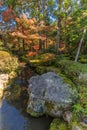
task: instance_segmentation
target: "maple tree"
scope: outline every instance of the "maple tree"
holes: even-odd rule
[[[12,36],[14,40],[12,41],[17,42],[15,43],[19,45],[19,50],[21,45],[23,51],[27,49],[26,48],[25,46],[30,47],[28,48],[30,51],[34,50],[32,49],[37,50],[34,45],[37,44],[38,44],[38,40],[40,39],[44,40],[44,38],[38,34],[38,28],[36,23],[36,19],[35,18],[31,19],[27,19],[26,15],[24,13],[20,18],[16,17],[15,19],[17,23],[17,28],[11,33],[11,37]],[[37,43],[34,42],[35,40],[36,42]],[[34,49],[33,47],[34,46]]]
[[[46,25],[42,24],[42,20],[38,25],[38,23],[35,18],[30,19],[29,20],[25,14],[22,14],[21,17],[16,17],[15,19],[17,24],[17,28],[12,32],[10,34],[13,39],[13,45],[14,43],[16,47],[17,45],[20,51],[21,48],[23,53],[24,51],[28,50],[29,51],[27,56],[30,55],[28,56],[38,53],[38,50],[40,50],[39,42],[42,41],[43,43],[43,48],[44,48],[47,41],[47,35],[46,37],[45,32],[49,31],[50,30],[54,30],[52,29],[56,30],[57,28],[53,26],[44,26]],[[48,39],[51,41],[52,41],[49,37]],[[42,33],[39,33],[40,32]]]
[[[49,44],[55,43],[57,53],[64,49],[67,49],[66,53],[67,52],[69,52],[71,54],[73,49],[78,47],[79,42],[81,38],[81,36],[86,24],[86,22],[82,22],[82,21],[86,21],[86,4],[87,2],[83,0],[72,1],[72,0],[64,0],[59,1],[53,0],[49,1],[45,0],[39,0],[41,1],[35,0],[36,1],[28,0],[23,1],[21,0],[17,1],[11,0],[3,0],[4,4],[5,2],[8,7],[7,10],[2,13],[4,21],[8,22],[11,18],[15,19],[17,24],[17,25],[16,29],[12,32],[11,36],[14,37],[13,40],[14,47],[15,46],[17,46],[23,50],[29,49],[29,51],[36,50],[32,47],[38,44],[39,48],[38,50],[43,50],[45,47],[45,49],[49,47]],[[78,11],[79,13],[80,11],[82,15],[83,16],[78,19],[79,15]],[[65,46],[61,47],[61,45],[63,42]],[[21,14],[23,13],[24,11],[26,15]],[[0,5],[2,6],[2,1]],[[34,20],[35,18],[36,22]],[[56,25],[56,30],[55,28]],[[76,30],[77,27],[77,32]],[[28,19],[27,17],[28,15]],[[55,19],[55,23],[54,21]],[[79,33],[80,31],[80,35]]]
[[[2,11],[2,16],[4,21],[7,22],[11,20],[9,19],[14,19],[15,17],[15,15],[12,9],[12,7],[8,7],[3,13]]]

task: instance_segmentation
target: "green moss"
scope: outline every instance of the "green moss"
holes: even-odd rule
[[[75,120],[70,123],[72,124],[69,124],[68,128],[72,129],[71,128],[73,129],[71,130],[75,130],[75,128],[80,128],[80,130],[87,130],[87,128],[82,126],[80,123],[81,122],[79,122]]]
[[[8,52],[4,51],[0,51],[0,58],[1,60],[4,56],[4,58],[11,56],[10,55]]]
[[[60,68],[61,72],[62,73],[66,75],[66,76],[74,82],[76,82],[74,81],[78,82],[78,77],[81,73],[85,74],[83,73],[87,73],[87,64],[76,63],[76,62],[68,60],[62,60],[58,62],[54,65],[59,68]]]
[[[55,119],[54,119],[50,126],[50,130],[68,130],[68,128],[66,122],[65,122],[62,120],[57,118]]]
[[[9,90],[11,94],[7,97],[7,100],[11,101],[9,100],[13,101],[21,99],[20,98],[21,93],[21,89],[19,85],[14,82],[13,83],[10,88],[10,90]]]
[[[6,73],[11,73],[11,72],[16,70],[18,67],[18,59],[15,57],[11,56],[8,52],[4,51],[0,51],[0,71]]]
[[[79,114],[87,115],[87,87],[85,86],[80,86],[79,84],[78,88],[78,92],[79,90],[78,95],[78,101],[73,105],[73,109],[74,113],[78,115]]]
[[[27,111],[31,116],[36,117],[42,116],[44,114],[38,113],[37,112],[30,110],[32,109],[27,108]]]
[[[72,85],[70,86],[74,89],[76,87],[74,83],[68,78],[64,77],[64,83],[66,83],[70,85]]]
[[[87,63],[87,59],[80,59],[79,62],[82,63]]]
[[[79,62],[85,64],[83,63],[87,63],[87,55],[86,54],[84,55],[79,56]]]
[[[50,53],[45,53],[47,54],[43,54],[33,57],[33,59],[30,59],[29,62],[30,66],[35,67],[37,67],[39,65],[49,66],[53,64],[55,60],[55,55]]]
[[[50,111],[54,108],[54,104],[50,103],[52,102],[45,101],[45,105],[48,111]]]
[[[35,68],[35,72],[39,74],[43,74],[43,73],[47,72],[46,69],[46,67],[42,66],[38,66]]]
[[[45,64],[44,66],[44,62],[42,65],[42,63],[38,65],[34,68],[36,73],[41,74],[51,71],[52,72],[54,72],[60,76],[63,77],[64,81],[64,83],[68,83],[73,89],[76,93],[76,96],[78,100],[77,101],[75,97],[75,101],[73,105],[72,111],[74,111],[77,115],[82,114],[87,114],[87,80],[83,80],[84,78],[87,79],[87,78],[84,77],[87,77],[85,74],[87,74],[87,64],[76,63],[76,62],[68,60],[64,60],[67,58],[65,56],[65,58],[62,56],[57,56],[57,58],[56,58],[54,63],[56,64],[50,64],[52,65],[48,66]],[[42,62],[42,59],[46,56],[44,53],[43,55],[39,57],[39,60]],[[49,107],[50,110],[52,108],[48,102],[48,104],[46,103]],[[48,62],[48,61],[49,60],[45,61]],[[79,78],[80,76],[81,78],[81,79]]]
[[[68,123],[63,120],[58,118],[55,118],[52,122],[50,126],[50,129],[48,130],[72,130],[70,129],[75,130],[74,128],[80,128],[82,130],[87,130],[87,128],[82,126],[81,125],[79,119],[75,116],[73,116],[73,118],[71,122],[69,123],[71,124],[66,124]]]

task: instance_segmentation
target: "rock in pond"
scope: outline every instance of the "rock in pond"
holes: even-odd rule
[[[7,84],[9,79],[9,75],[7,74],[0,74],[0,100],[3,96],[3,92],[6,87],[6,83]]]
[[[53,72],[50,72],[43,74],[39,76],[34,76],[30,78],[29,83],[28,94],[29,92],[29,101],[27,109],[27,112],[31,115],[36,117],[40,116],[44,114],[47,114],[54,117],[58,117],[62,115],[63,111],[64,111],[68,110],[71,106],[75,97],[75,95],[74,91],[71,86],[70,84],[64,82],[64,79],[60,76]]]
[[[0,88],[0,100],[3,96],[3,89]]]

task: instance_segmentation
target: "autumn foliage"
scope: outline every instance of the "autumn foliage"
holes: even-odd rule
[[[14,19],[15,15],[13,12],[12,7],[8,7],[2,14],[3,19],[6,23],[7,22],[11,19]]]
[[[43,43],[43,47],[44,45],[46,40],[49,39],[51,40],[49,41],[53,41],[49,38],[47,38],[45,30],[46,31],[48,31],[49,25],[48,27],[44,25],[40,24],[42,23],[37,23],[36,19],[35,18],[29,19],[27,17],[24,13],[21,17],[16,17],[15,20],[17,24],[17,28],[10,34],[13,40],[13,44],[14,42],[16,46],[19,46],[19,50],[21,47],[23,51],[26,50],[28,50],[28,52],[26,56],[28,57],[29,56],[33,56],[37,54],[40,49],[40,42]],[[53,26],[51,26],[50,29],[53,29]]]

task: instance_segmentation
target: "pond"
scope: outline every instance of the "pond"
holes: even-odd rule
[[[0,100],[0,130],[49,130],[49,126],[52,120],[50,117],[49,117],[44,116],[39,118],[34,118],[28,115],[26,117],[25,114],[22,113],[16,108],[12,105],[8,103],[4,98],[1,102]]]

